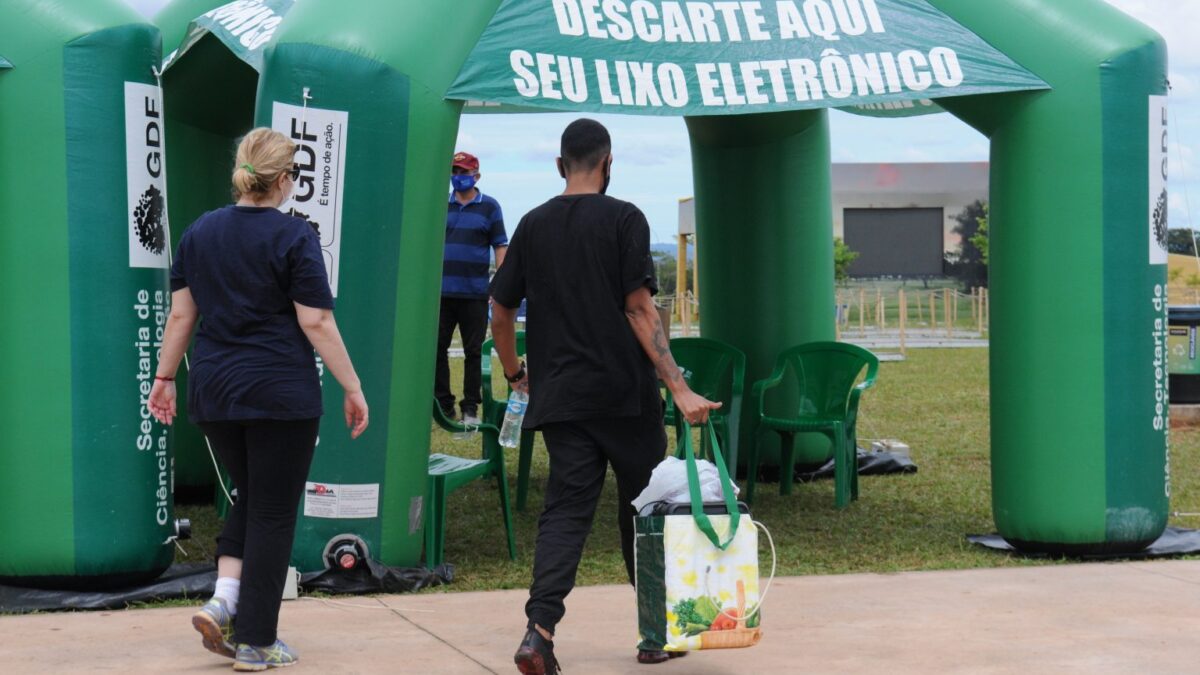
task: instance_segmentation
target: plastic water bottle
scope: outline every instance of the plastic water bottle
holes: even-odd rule
[[[499,442],[502,447],[515,448],[520,444],[521,427],[529,399],[527,392],[514,389],[509,397],[503,422],[499,437]]]

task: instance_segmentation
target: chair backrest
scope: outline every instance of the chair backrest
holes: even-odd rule
[[[791,369],[799,385],[799,415],[843,418],[846,414],[850,394],[864,368],[868,371],[865,380],[874,381],[878,368],[878,359],[872,352],[854,345],[837,342],[814,342],[793,347],[781,353],[777,359],[776,371],[785,368]]]
[[[496,415],[498,410],[503,410],[508,397],[511,393],[511,387],[507,387],[503,399],[497,399],[493,393],[492,364],[492,353],[494,346],[494,338],[488,338],[481,347],[481,375],[482,399],[485,418]],[[525,331],[516,331],[516,349],[518,356],[524,356],[526,352]]]
[[[735,400],[740,403],[744,388],[746,360],[744,353],[731,345],[712,338],[671,338],[670,347],[673,357],[683,372],[685,380],[693,391],[711,400],[724,402],[726,413],[732,413],[731,408]]]
[[[492,352],[494,349],[494,338],[488,338],[483,344],[481,348],[482,360],[482,371],[484,375],[490,375],[492,366],[491,359]],[[516,331],[516,349],[518,356],[524,356],[526,353],[525,331]],[[485,378],[485,389],[488,382]]]
[[[502,468],[503,464],[503,449],[499,444],[499,430],[496,425],[490,423],[486,420],[482,421],[479,425],[469,428],[461,422],[448,418],[442,409],[436,398],[434,398],[432,408],[433,419],[438,426],[445,431],[453,433],[460,433],[472,431],[476,431],[483,437],[483,458],[492,460],[494,464]]]
[[[435,398],[433,401],[433,418],[439,427],[448,432],[461,432],[466,430],[462,424],[447,417],[441,406]]]

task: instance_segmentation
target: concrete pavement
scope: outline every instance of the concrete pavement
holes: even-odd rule
[[[1200,561],[1163,561],[955,571],[779,578],[764,604],[764,640],[752,649],[702,652],[655,667],[635,664],[636,624],[633,590],[618,586],[580,588],[568,598],[568,614],[558,631],[556,652],[569,675],[643,673],[705,675],[747,675],[761,673],[1200,673]],[[525,590],[297,600],[283,604],[280,635],[301,653],[301,662],[288,673],[514,673],[511,657],[523,631]],[[204,651],[188,620],[194,608],[176,608],[0,617],[0,673],[154,672],[227,673],[230,662]]]

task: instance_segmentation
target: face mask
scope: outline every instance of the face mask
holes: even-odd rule
[[[473,175],[465,174],[451,175],[451,182],[455,191],[458,192],[466,192],[472,189],[476,183],[476,177]]]
[[[281,197],[280,202],[277,206],[277,208],[288,202],[294,192],[295,184],[291,180],[280,183],[280,193]]]
[[[608,172],[606,172],[602,186],[599,192],[600,195],[605,195],[609,186],[611,178],[611,168],[609,168]],[[611,165],[608,166],[611,167]]]

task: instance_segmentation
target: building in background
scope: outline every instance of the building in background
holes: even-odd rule
[[[852,250],[860,254],[848,269],[852,277],[934,277],[943,275],[945,255],[959,253],[962,241],[954,230],[958,224],[955,218],[975,202],[988,200],[989,166],[986,162],[952,163],[833,164],[833,228],[835,237],[841,237]]]
[[[958,225],[956,217],[977,201],[988,201],[989,167],[987,162],[957,163],[839,163],[832,166],[833,196],[833,233],[860,255],[849,267],[852,277],[939,277],[945,274],[944,262],[947,254],[958,254],[962,241],[955,229]],[[688,236],[695,233],[693,198],[679,200],[679,233]]]

